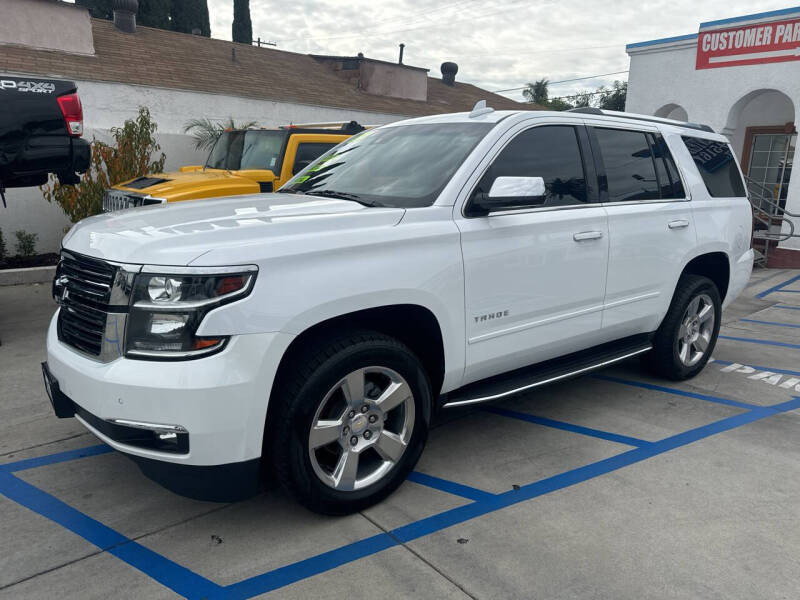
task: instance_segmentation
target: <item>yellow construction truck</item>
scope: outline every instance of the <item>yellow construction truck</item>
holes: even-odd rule
[[[348,123],[322,123],[284,126],[277,129],[248,128],[225,130],[212,148],[205,165],[183,166],[177,172],[149,174],[115,185],[104,192],[103,210],[107,212],[146,205],[265,192],[276,190],[293,176],[329,149],[365,128],[352,120]]]

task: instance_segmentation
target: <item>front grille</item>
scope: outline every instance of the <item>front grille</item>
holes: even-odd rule
[[[132,193],[114,189],[106,189],[103,195],[102,208],[104,212],[109,212],[142,206],[147,206],[164,203],[163,199]]]
[[[141,202],[141,197],[134,196],[122,191],[111,189],[104,190],[102,207],[104,212],[108,212],[130,208],[141,204],[136,204],[137,199]]]
[[[107,319],[107,311],[116,272],[116,268],[102,261],[64,252],[57,269],[54,285],[54,294],[61,307],[58,323],[59,340],[85,353],[96,356],[101,354]]]

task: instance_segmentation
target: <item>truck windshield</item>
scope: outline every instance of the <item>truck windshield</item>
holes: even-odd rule
[[[281,188],[281,192],[296,192],[354,199],[369,205],[399,207],[418,207],[431,205],[467,156],[494,125],[482,123],[438,123],[400,126],[368,130],[345,141],[319,158]]]
[[[233,170],[248,169],[268,169],[277,174],[281,166],[281,152],[287,133],[283,131],[269,130],[231,130],[223,132],[215,144],[207,160],[206,168]]]

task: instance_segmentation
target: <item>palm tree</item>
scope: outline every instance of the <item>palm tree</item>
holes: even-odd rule
[[[548,105],[548,89],[549,81],[547,78],[543,78],[533,83],[528,83],[526,88],[523,92],[523,96],[529,101],[544,106]]]
[[[234,129],[246,129],[258,126],[257,122],[235,123],[231,116],[225,121],[216,121],[206,118],[191,119],[184,124],[184,133],[188,134],[191,133],[195,140],[195,150],[210,149],[225,130]]]

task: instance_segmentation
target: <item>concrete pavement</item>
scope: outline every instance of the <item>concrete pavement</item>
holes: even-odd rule
[[[714,361],[692,381],[677,383],[655,379],[640,370],[636,360],[598,374],[559,384],[463,416],[434,429],[414,477],[384,503],[356,515],[337,519],[308,513],[275,488],[237,504],[204,503],[176,496],[146,479],[129,459],[107,451],[73,419],[54,418],[41,383],[39,364],[44,358],[44,330],[54,309],[47,285],[0,287],[0,534],[5,542],[0,558],[0,598],[172,598],[176,597],[373,598],[376,594],[394,598],[725,598],[797,598],[800,580],[800,403],[784,404],[800,396],[800,279],[796,271],[758,270],[742,298],[726,311]]]

